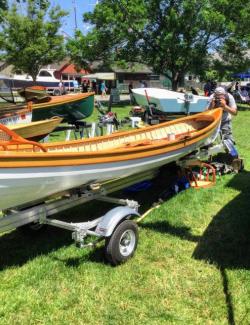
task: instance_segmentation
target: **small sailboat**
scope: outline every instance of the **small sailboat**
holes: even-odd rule
[[[124,177],[159,167],[167,163],[176,161],[196,150],[213,142],[219,131],[222,112],[220,108],[176,120],[156,125],[130,131],[118,132],[105,136],[64,142],[50,143],[43,144],[26,140],[4,126],[0,126],[0,210],[42,200],[55,194],[86,184],[112,179],[118,177]]]
[[[143,106],[148,106],[150,102],[150,104],[155,104],[156,109],[164,113],[179,114],[199,113],[205,110],[207,106],[208,102],[208,97],[196,95],[177,92],[159,88],[135,88],[137,89],[132,89],[133,95],[138,105]]]

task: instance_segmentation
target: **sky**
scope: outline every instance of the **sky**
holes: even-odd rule
[[[81,30],[84,34],[86,34],[90,27],[88,24],[84,24],[83,21],[82,17],[84,12],[93,11],[93,10],[95,6],[98,2],[98,0],[50,0],[51,6],[58,5],[63,9],[68,12],[68,16],[63,19],[64,22],[63,27],[61,31],[64,35],[66,38],[68,34],[71,38],[74,34],[74,31],[77,24],[77,28]],[[24,5],[25,7],[25,3],[21,2],[19,2],[18,7],[22,12]],[[8,0],[9,5],[10,5],[17,2],[14,0]],[[76,12],[76,16],[75,18],[75,14]]]
[[[65,36],[69,35],[72,36],[74,35],[75,25],[77,24],[78,29],[79,29],[84,33],[88,32],[89,27],[87,24],[83,24],[82,17],[83,13],[86,12],[91,11],[93,10],[95,5],[98,1],[99,0],[51,0],[51,4],[54,5],[60,5],[61,8],[69,12],[69,16],[65,17],[63,26],[62,31],[65,35]],[[75,17],[75,11],[76,13],[76,20]],[[74,6],[75,8],[77,10],[74,10]]]

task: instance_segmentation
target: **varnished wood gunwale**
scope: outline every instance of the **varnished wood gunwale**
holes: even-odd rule
[[[125,144],[118,148],[106,150],[83,152],[57,152],[51,151],[45,152],[34,152],[0,151],[0,168],[18,168],[70,166],[111,163],[136,159],[141,159],[160,155],[169,154],[174,151],[181,150],[203,140],[213,134],[214,131],[219,125],[221,117],[221,109],[215,110],[180,119],[177,121],[173,121],[150,127],[150,130],[155,130],[162,127],[180,123],[186,121],[197,119],[197,120],[208,117],[214,121],[203,129],[199,130],[186,138],[174,140],[170,141],[166,139],[154,140],[150,143],[142,146],[128,147]],[[97,143],[106,139],[112,139],[123,136],[145,132],[145,129],[140,129],[131,131],[123,132],[99,138],[94,138],[90,140],[78,140],[66,142],[54,143],[43,145],[48,150],[60,146],[67,148],[68,146],[76,145],[82,143]]]
[[[33,104],[32,107],[33,110],[38,109],[46,109],[51,106],[61,105],[69,103],[73,103],[78,101],[89,97],[94,95],[96,93],[90,92],[88,93],[80,93],[69,95],[71,94],[59,96],[53,96],[50,101],[42,103]]]

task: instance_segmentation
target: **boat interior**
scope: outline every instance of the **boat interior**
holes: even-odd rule
[[[91,152],[108,151],[118,149],[155,144],[177,141],[191,138],[196,132],[205,128],[211,124],[214,120],[214,116],[201,116],[203,117],[189,119],[189,120],[171,124],[167,123],[160,125],[146,127],[142,129],[124,132],[116,132],[108,136],[99,137],[63,142],[42,144],[34,142],[28,141],[20,137],[14,132],[4,126],[0,126],[0,150],[5,151],[32,152],[69,152]]]

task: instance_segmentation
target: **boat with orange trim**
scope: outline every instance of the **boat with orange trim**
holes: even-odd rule
[[[13,105],[9,104],[5,106],[2,105],[0,108],[0,123],[6,125],[10,125],[27,123],[34,122],[46,119],[49,119],[55,116],[58,116],[62,118],[64,122],[67,122],[73,124],[77,120],[85,119],[93,113],[94,107],[94,93],[81,93],[77,94],[71,94],[59,96],[48,96],[49,100],[40,102],[32,103],[32,102],[20,104]]]
[[[25,140],[4,126],[0,127],[0,206],[1,210],[43,200],[55,194],[87,184],[98,182],[119,177],[124,177],[159,167],[170,162],[177,161],[199,148],[206,146],[212,143],[218,135],[222,113],[222,109],[216,109],[156,125],[130,131],[117,132],[110,135],[88,139],[42,144]]]
[[[54,116],[58,116],[62,117],[64,122],[73,123],[77,120],[85,119],[93,113],[94,107],[94,92],[84,93],[74,93],[58,96],[50,96],[44,92],[44,88],[39,86],[28,87],[25,89],[19,91],[26,100],[26,102],[16,104],[16,98],[12,91],[11,80],[0,75],[0,99],[4,101],[1,105],[0,110],[0,118],[5,118],[6,114],[13,115],[13,112],[15,112],[32,109],[32,122],[41,120],[48,119]],[[6,121],[12,121],[10,116]],[[7,101],[8,105],[4,105]]]
[[[48,119],[54,116],[58,116],[62,117],[64,122],[72,123],[77,120],[85,119],[93,113],[94,107],[94,93],[76,93],[72,94],[68,94],[59,96],[50,96],[48,101],[37,102],[32,104],[32,122],[41,120]],[[28,107],[28,104],[25,104],[22,108]]]
[[[37,102],[43,102],[50,101],[51,97],[47,92],[45,87],[36,85],[28,87],[26,87],[21,89],[17,91],[20,96],[24,98],[25,98],[26,102],[30,101]]]

